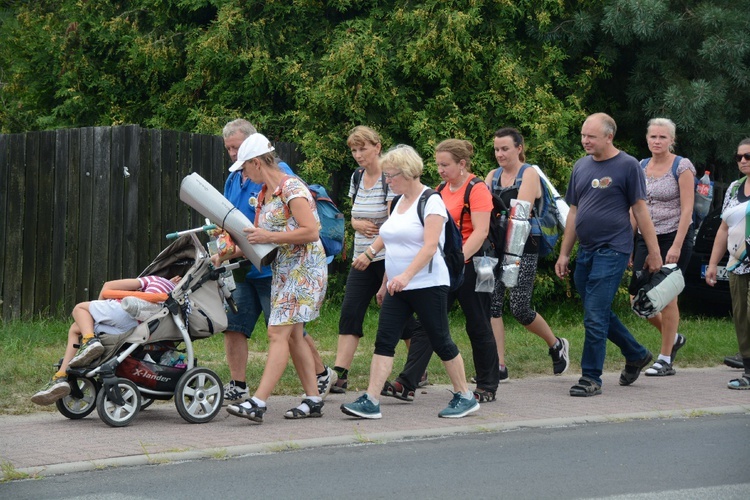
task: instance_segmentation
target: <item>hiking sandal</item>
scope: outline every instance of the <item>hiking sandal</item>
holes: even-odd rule
[[[635,382],[639,378],[641,371],[654,359],[652,354],[649,350],[646,356],[640,360],[632,362],[627,362],[621,373],[619,380],[619,384],[622,386],[628,386]]]
[[[595,381],[587,377],[581,377],[576,385],[572,386],[569,391],[570,395],[576,397],[588,397],[602,394],[601,386]]]
[[[310,408],[309,412],[305,412],[300,409],[296,407],[289,410],[283,416],[288,419],[317,418],[322,416],[322,408],[325,402],[321,401],[316,403],[309,399],[303,399],[302,403],[305,403]]]
[[[383,396],[392,397],[403,401],[412,402],[414,399],[415,391],[407,389],[404,385],[398,382],[392,383],[390,381],[386,381],[380,394]]]
[[[741,377],[736,379],[731,380],[728,384],[728,389],[741,390],[750,390],[750,375],[745,374]]]
[[[673,375],[677,372],[673,367],[673,365],[663,360],[657,360],[653,365],[644,372],[646,376],[668,376]]]
[[[477,389],[473,391],[474,395],[476,399],[479,403],[486,403],[496,401],[496,392],[484,389]]]
[[[250,398],[244,401],[252,406],[249,409],[241,404],[233,404],[226,407],[227,412],[232,415],[248,419],[255,422],[262,423],[263,421],[263,416],[267,409],[267,407],[261,407]]]

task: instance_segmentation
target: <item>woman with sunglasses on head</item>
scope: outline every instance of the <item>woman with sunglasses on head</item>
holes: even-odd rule
[[[722,210],[722,221],[715,238],[705,278],[708,285],[713,286],[717,283],[717,266],[727,249],[731,255],[727,265],[734,323],[740,353],[744,366],[744,375],[727,383],[729,389],[750,390],[750,260],[748,256],[750,249],[745,241],[745,234],[750,214],[750,184],[747,180],[750,173],[750,138],[746,138],[739,143],[735,159],[742,177],[731,183],[726,192]]]
[[[684,274],[692,253],[694,238],[694,229],[692,223],[695,189],[694,183],[696,171],[690,160],[674,154],[676,127],[672,120],[664,118],[653,118],[648,123],[646,138],[652,157],[641,161],[646,179],[647,205],[656,232],[662,258],[665,264],[677,264]],[[647,320],[661,333],[662,340],[660,352],[656,361],[644,372],[646,376],[670,376],[676,373],[673,365],[677,352],[686,342],[685,336],[677,333],[680,316],[676,297],[659,314]],[[640,232],[636,230],[633,260],[633,270],[642,269],[648,253],[645,242]],[[631,223],[637,227],[635,219],[631,214]]]

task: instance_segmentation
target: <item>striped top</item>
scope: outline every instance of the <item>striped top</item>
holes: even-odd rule
[[[157,276],[147,276],[138,278],[141,284],[141,291],[148,293],[163,293],[168,294],[174,290],[175,286],[170,280]]]
[[[355,191],[357,192],[356,198],[352,207],[351,216],[354,219],[363,219],[371,221],[379,227],[388,219],[388,211],[387,204],[383,203],[385,193],[381,175],[376,182],[369,190],[364,187],[364,175],[362,175],[358,191],[355,187],[354,182],[354,174],[350,181],[349,197],[353,199]],[[362,253],[373,243],[376,238],[369,238],[359,232],[355,232],[354,242],[353,259]],[[376,261],[383,260],[385,255],[384,249],[381,250],[376,257],[372,260]],[[386,198],[387,202],[391,200],[396,196],[389,188]]]

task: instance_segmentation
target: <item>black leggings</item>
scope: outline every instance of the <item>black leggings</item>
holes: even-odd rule
[[[475,292],[476,280],[476,274],[472,260],[465,265],[465,273],[464,282],[458,290],[450,293],[447,299],[451,306],[457,299],[465,316],[466,328],[472,347],[472,352],[476,373],[477,388],[496,392],[499,381],[499,360],[496,344],[489,319],[490,293]],[[429,363],[434,347],[429,341],[427,332],[417,330],[412,337],[411,343],[406,363],[397,380],[408,389],[414,390]],[[428,333],[429,328],[424,325]]]
[[[381,356],[394,357],[395,349],[404,332],[404,327],[415,312],[423,327],[422,331],[442,361],[449,361],[455,358],[459,353],[458,348],[452,340],[450,335],[447,312],[447,286],[439,286],[398,292],[393,295],[387,294],[384,298],[380,314],[374,353]]]

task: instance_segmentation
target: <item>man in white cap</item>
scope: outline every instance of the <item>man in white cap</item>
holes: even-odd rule
[[[242,276],[235,276],[237,287],[232,294],[239,310],[238,314],[228,313],[228,327],[225,333],[225,348],[231,379],[224,387],[224,403],[229,404],[242,402],[249,397],[246,381],[246,371],[248,359],[248,347],[247,343],[262,311],[267,325],[270,312],[271,273],[270,266],[264,266],[260,271],[253,266],[245,275],[245,270],[241,268]],[[243,119],[236,119],[226,124],[222,133],[226,149],[233,163],[229,170],[230,174],[225,183],[224,196],[254,223],[255,218],[257,199],[263,185],[244,177],[241,167],[235,168],[241,146],[247,137],[258,132],[251,123]],[[311,349],[315,362],[319,394],[325,397],[336,380],[335,372],[323,363],[312,338],[308,334],[305,337]],[[283,161],[279,161],[279,167],[288,174],[294,175],[290,167]]]

